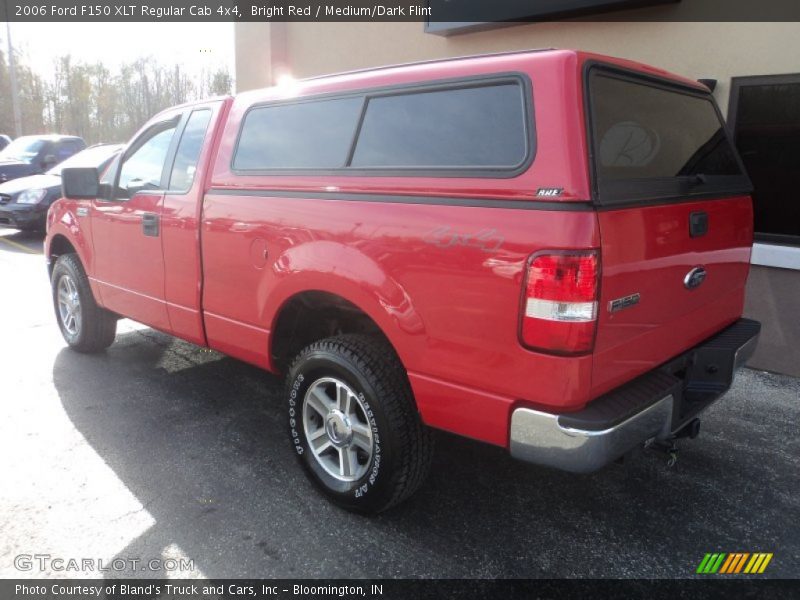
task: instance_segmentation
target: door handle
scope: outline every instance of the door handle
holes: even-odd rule
[[[689,217],[689,231],[692,238],[704,236],[708,230],[708,214],[703,211],[698,211],[696,212],[692,212]]]
[[[158,215],[154,213],[144,213],[142,216],[142,228],[144,236],[158,237],[160,233],[160,220]]]

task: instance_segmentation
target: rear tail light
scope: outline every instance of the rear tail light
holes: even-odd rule
[[[535,254],[529,262],[522,306],[521,325],[521,340],[528,348],[559,354],[580,354],[590,352],[594,346],[598,301],[599,261],[597,251],[547,251]]]

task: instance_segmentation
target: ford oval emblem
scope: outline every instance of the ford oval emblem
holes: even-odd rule
[[[706,278],[706,270],[699,265],[688,272],[684,279],[684,286],[688,289],[692,290],[700,286]]]

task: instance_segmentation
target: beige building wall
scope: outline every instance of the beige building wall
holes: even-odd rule
[[[275,72],[286,72],[298,78],[411,61],[502,51],[548,47],[580,49],[640,61],[694,78],[707,77],[717,79],[719,84],[715,94],[724,112],[727,106],[731,76],[792,73],[800,71],[800,23],[573,22],[516,25],[485,31],[444,37],[425,33],[423,23],[244,23],[236,25],[237,87],[239,91],[270,85],[276,79]]]

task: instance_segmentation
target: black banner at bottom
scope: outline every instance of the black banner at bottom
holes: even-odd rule
[[[529,580],[482,580],[334,579],[326,580],[252,579],[200,580],[178,579],[165,580],[139,579],[54,579],[0,580],[0,600],[31,600],[48,599],[65,600],[155,600],[256,600],[341,599],[352,600],[366,598],[371,600],[406,599],[500,599],[553,600],[567,598],[681,599],[722,598],[800,598],[800,580],[773,580],[732,577],[709,579],[657,580]]]

